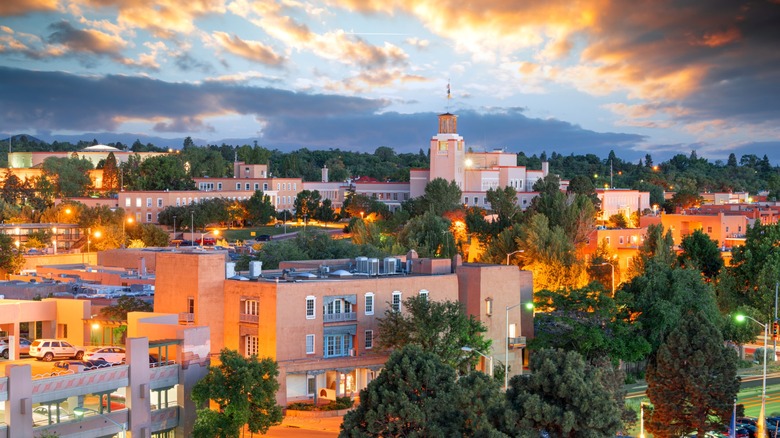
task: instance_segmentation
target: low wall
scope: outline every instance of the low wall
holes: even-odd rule
[[[327,418],[344,416],[348,412],[354,408],[337,410],[325,411],[304,411],[287,409],[284,416],[303,418]]]

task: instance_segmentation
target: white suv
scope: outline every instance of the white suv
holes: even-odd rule
[[[54,339],[37,339],[30,346],[29,356],[48,362],[56,358],[72,358],[80,360],[84,354],[84,347],[76,347],[67,342]]]

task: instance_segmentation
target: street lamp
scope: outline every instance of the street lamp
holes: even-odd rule
[[[122,248],[124,248],[126,244],[125,224],[132,224],[135,220],[131,217],[127,217],[122,223],[122,237],[123,235],[122,244]]]
[[[509,341],[509,310],[525,304],[526,309],[531,310],[533,309],[533,303],[529,302],[525,303],[520,303],[506,307],[506,320],[505,343],[505,351],[504,390],[506,391],[508,387],[508,359]],[[520,365],[519,375],[523,375],[523,348],[522,345],[519,349],[521,362]],[[520,313],[518,337],[522,338],[522,308]]]
[[[493,377],[494,370],[493,363],[493,358],[492,356],[488,356],[480,352],[480,351],[468,346],[464,346],[460,349],[465,352],[475,352],[481,356],[488,360],[488,362],[489,370],[487,374],[491,377]]]
[[[760,436],[762,437],[766,435],[765,428],[766,428],[765,415],[766,388],[767,366],[767,343],[769,323],[765,324],[747,315],[736,315],[736,321],[741,322],[748,319],[756,323],[764,328],[763,374],[762,381],[762,387],[761,408],[757,424],[757,431],[756,436]]]
[[[593,266],[604,266],[609,265],[611,269],[611,288],[612,296],[614,299],[615,293],[615,272],[614,265],[610,262],[602,262],[604,263],[593,264]]]
[[[87,412],[91,412],[102,417],[110,422],[116,426],[121,428],[121,438],[126,438],[127,423],[120,424],[108,416],[96,410],[81,406],[83,407],[77,407],[73,409],[73,413],[76,418],[82,419]]]
[[[525,251],[523,250],[518,250],[507,254],[506,257],[506,265],[509,265],[509,261],[511,256],[515,254],[522,253]]]
[[[364,211],[362,211],[360,212],[361,218],[362,221],[364,218],[364,213],[365,215]]]

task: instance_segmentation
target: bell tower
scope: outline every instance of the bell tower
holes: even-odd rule
[[[457,116],[448,112],[438,116],[438,134],[432,137],[430,145],[430,172],[429,181],[438,178],[442,178],[448,181],[455,181],[462,190],[464,182],[465,150],[465,143],[462,137],[457,134]]]

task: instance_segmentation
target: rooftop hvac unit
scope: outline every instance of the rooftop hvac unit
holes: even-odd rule
[[[236,275],[235,271],[235,267],[236,263],[234,262],[227,262],[226,265],[225,278],[231,278],[235,276]]]
[[[249,264],[249,276],[252,278],[256,278],[261,276],[262,274],[262,261],[251,261]]]
[[[375,258],[372,258],[368,260],[368,272],[369,276],[374,276],[379,275],[379,259]]]
[[[387,274],[395,274],[396,270],[396,259],[394,258],[388,257],[384,259],[384,273]]]
[[[396,271],[397,273],[401,273],[405,272],[405,264],[404,260],[400,258],[396,258]]]
[[[364,274],[368,273],[368,258],[366,257],[360,256],[362,257],[357,257],[356,260],[357,273],[361,273]]]

